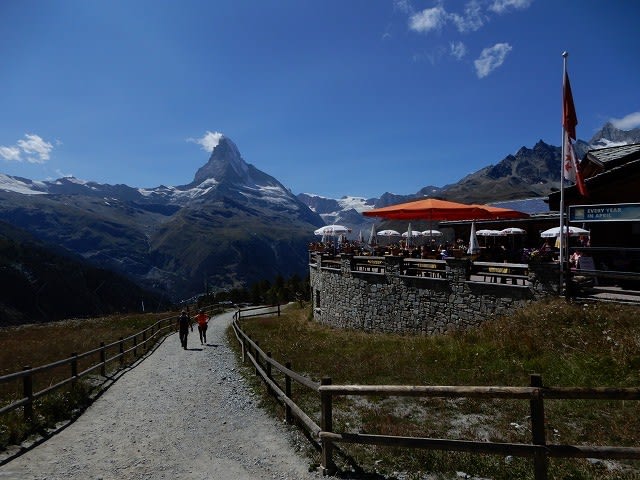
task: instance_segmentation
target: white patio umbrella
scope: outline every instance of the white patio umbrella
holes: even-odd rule
[[[402,235],[400,233],[394,230],[388,230],[383,230],[377,233],[377,236],[383,237],[387,237],[387,245],[391,243],[391,237],[396,237]]]
[[[480,251],[480,247],[478,242],[476,229],[475,224],[475,222],[472,222],[471,229],[469,244],[469,246],[467,250],[467,254],[474,254]]]
[[[485,237],[484,243],[486,247],[487,243],[486,237],[492,237],[505,236],[500,230],[482,229],[477,231],[476,230],[476,235],[479,236]],[[494,245],[495,243],[495,237],[494,239]]]
[[[511,236],[511,244],[512,248],[515,248],[515,236],[518,235],[524,235],[526,234],[526,230],[516,227],[509,227],[502,230],[500,231],[504,234],[508,236]]]
[[[576,236],[590,235],[589,231],[581,228],[570,226],[564,226],[564,233],[571,237]],[[543,238],[554,238],[560,236],[560,227],[554,227],[544,231],[539,234]]]
[[[368,245],[372,246],[376,244],[377,243],[376,234],[375,224],[372,224],[372,226],[368,241]]]
[[[509,227],[502,230],[501,231],[503,234],[508,235],[517,235],[526,234],[526,230],[516,227]]]
[[[337,236],[345,234],[351,232],[350,228],[341,225],[337,225],[327,225],[320,228],[314,231],[314,235],[323,236]]]
[[[398,232],[394,230],[382,230],[377,233],[377,236],[384,236],[389,237],[394,236],[398,236],[402,235]]]
[[[422,231],[422,236],[433,237],[439,237],[443,235],[442,231],[430,229],[432,230],[428,230]]]
[[[411,246],[412,243],[411,240],[416,237],[422,236],[422,232],[418,231],[414,231],[411,229],[411,225],[409,222],[407,232],[402,233],[402,237],[407,239],[407,247]]]
[[[476,235],[479,236],[493,236],[491,237],[500,236],[504,236],[505,234],[501,232],[503,231],[497,230],[482,229],[476,231]]]

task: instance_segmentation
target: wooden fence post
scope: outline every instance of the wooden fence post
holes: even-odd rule
[[[137,347],[138,343],[137,338],[137,334],[133,336],[133,355],[134,359],[137,358]]]
[[[147,331],[146,329],[142,332],[143,336],[143,353],[147,351],[147,334],[146,336]]]
[[[120,365],[122,366],[124,363],[124,342],[123,337],[120,337],[119,340],[119,357]]]
[[[269,380],[273,380],[272,377],[272,367],[270,362],[269,361],[272,357],[272,352],[267,352],[267,358],[265,366],[266,373],[267,377]],[[270,385],[267,382],[267,391],[271,396],[274,393]]]
[[[105,346],[104,342],[100,342],[100,355],[101,371],[101,375],[106,378],[106,353]]]
[[[28,373],[23,376],[23,396],[29,400],[24,406],[24,417],[25,421],[30,422],[33,418],[33,387],[32,374]],[[23,366],[23,371],[27,371],[31,370],[31,366]]]
[[[291,399],[292,393],[292,386],[291,379],[289,375],[285,374],[285,394],[287,398]],[[292,424],[293,422],[292,412],[291,408],[289,404],[285,403],[285,420],[287,424]],[[292,365],[289,360],[285,365],[286,368],[290,370]]]
[[[77,380],[78,374],[78,354],[75,352],[71,354],[72,359],[71,360],[71,368],[72,384],[75,384]]]
[[[281,312],[280,308],[280,304],[278,302],[277,309],[277,316],[280,317]]]
[[[542,388],[543,384],[541,375],[533,373],[530,377],[530,386],[535,387],[539,389],[532,399],[530,400],[531,416],[532,444],[546,447],[545,418]],[[534,476],[535,480],[547,480],[548,457],[545,450],[534,455]]]
[[[246,362],[246,339],[244,335],[242,335],[241,338],[242,356],[242,361],[244,365]]]
[[[332,397],[331,393],[325,392],[321,392],[321,415],[320,424],[322,431],[328,432],[332,432]],[[322,439],[322,467],[325,473],[331,475],[337,470],[333,459],[333,445],[331,441],[327,439]],[[321,385],[331,385],[333,380],[329,377],[325,377],[321,379]]]
[[[259,352],[259,342],[257,341],[256,340],[255,345],[256,345],[254,353],[254,358],[256,363],[256,367],[255,374],[259,376],[259,372],[258,368],[261,364],[260,365]]]

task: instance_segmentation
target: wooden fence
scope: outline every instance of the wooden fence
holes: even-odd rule
[[[159,320],[149,327],[128,337],[119,340],[105,345],[103,341],[98,348],[82,353],[72,353],[70,357],[37,367],[24,366],[22,371],[6,375],[0,377],[0,383],[22,380],[22,398],[1,407],[0,414],[8,413],[23,406],[24,419],[29,422],[33,417],[33,406],[34,400],[49,394],[65,386],[76,382],[83,377],[97,370],[102,377],[106,377],[109,363],[118,361],[120,366],[124,365],[126,356],[131,355],[135,359],[148,351],[157,341],[175,330],[176,316]],[[68,372],[62,380],[39,391],[33,389],[34,379],[37,375],[61,367],[66,367]],[[81,362],[86,368],[79,372],[79,366]]]
[[[544,480],[548,478],[548,459],[554,458],[640,459],[640,447],[594,446],[552,444],[546,441],[544,401],[548,399],[561,400],[640,400],[640,388],[596,388],[550,387],[543,386],[541,375],[531,375],[529,387],[489,386],[413,386],[391,385],[333,385],[331,379],[326,377],[318,383],[293,371],[289,362],[283,365],[272,358],[270,353],[265,353],[241,328],[238,321],[242,314],[239,309],[232,324],[235,335],[241,346],[243,362],[249,359],[271,393],[285,406],[285,418],[287,423],[293,423],[295,418],[314,440],[318,440],[322,448],[322,468],[327,473],[336,472],[336,466],[333,459],[334,443],[347,443],[467,452],[474,454],[493,454],[532,458],[535,480]],[[531,425],[531,443],[508,443],[415,437],[406,437],[333,431],[333,397],[338,396],[375,396],[396,396],[493,399],[512,399],[529,401]],[[319,394],[321,407],[319,425],[292,400],[292,381]],[[274,381],[273,369],[279,370],[284,379],[284,387]]]
[[[235,314],[236,319],[253,317],[256,316],[262,316],[270,314],[275,314],[279,317],[281,312],[280,308],[280,304],[275,304],[277,305],[263,306],[245,308],[237,310]],[[250,311],[252,313],[246,313]]]

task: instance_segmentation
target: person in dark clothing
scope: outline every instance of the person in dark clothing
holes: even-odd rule
[[[182,347],[186,350],[187,348],[187,340],[189,329],[193,332],[193,324],[191,319],[184,309],[178,318],[177,323],[177,327],[179,332],[179,336]]]

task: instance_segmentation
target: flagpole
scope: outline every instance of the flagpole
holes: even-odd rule
[[[565,227],[564,216],[565,218],[564,193],[564,174],[566,153],[565,138],[566,134],[564,120],[562,123],[561,160],[560,165],[561,167],[560,176],[560,251],[559,255],[561,287],[563,284],[565,265],[565,237],[564,233]],[[566,77],[568,52],[564,51],[562,54],[563,60],[563,110],[564,108],[564,96],[566,93]]]

